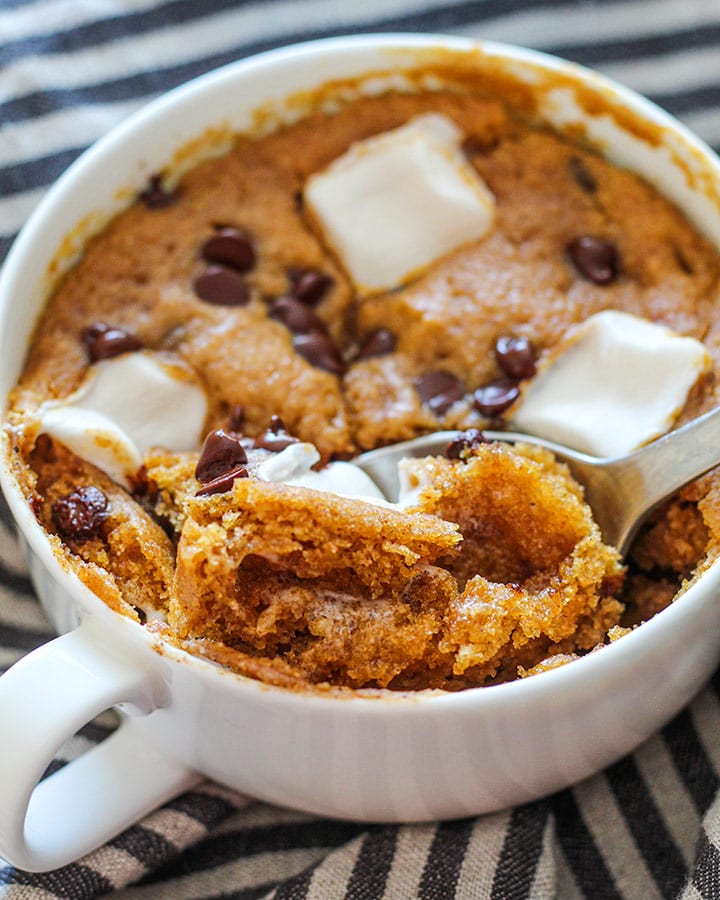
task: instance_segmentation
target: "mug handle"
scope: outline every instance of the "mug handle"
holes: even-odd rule
[[[89,616],[74,630],[43,645],[15,664],[0,680],[0,855],[14,866],[29,871],[46,871],[66,865],[101,845],[151,811],[196,784],[201,776],[165,751],[154,747],[141,733],[136,717],[147,715],[164,704],[165,686],[158,672],[139,660],[137,650],[109,641],[93,618]],[[133,717],[125,717],[112,736],[41,781],[42,776],[61,745],[94,717],[118,704]]]

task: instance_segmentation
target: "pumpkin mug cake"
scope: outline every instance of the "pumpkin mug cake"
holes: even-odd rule
[[[647,522],[625,561],[605,542],[567,467],[536,446],[487,441],[482,429],[511,426],[599,456],[622,455],[714,406],[719,343],[714,313],[720,268],[717,252],[672,204],[636,175],[530,121],[485,84],[435,87],[354,97],[271,130],[238,136],[229,152],[200,163],[177,179],[171,171],[154,174],[135,202],[89,243],[80,261],[58,284],[39,323],[5,422],[14,472],[59,558],[109,606],[179,646],[236,671],[281,686],[454,691],[533,675],[600,649],[671,603],[716,556],[720,531],[719,480],[713,473],[687,487]],[[459,432],[442,455],[402,462],[400,499],[389,498],[350,460],[363,451],[447,428]]]

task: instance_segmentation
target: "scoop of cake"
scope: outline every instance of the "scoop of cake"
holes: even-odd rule
[[[456,557],[438,560],[457,578],[459,591],[447,607],[440,650],[452,654],[454,672],[481,681],[502,672],[516,678],[518,664],[528,668],[550,653],[589,649],[602,641],[609,628],[617,622],[625,607],[613,597],[622,587],[623,569],[617,550],[604,544],[591,512],[565,465],[558,463],[549,452],[529,445],[478,444],[464,460],[455,462],[436,457],[406,462],[405,480],[418,485],[414,511],[433,514],[457,523],[464,541]]]
[[[499,444],[479,444],[459,459],[431,457],[403,462],[404,506],[382,505],[332,492],[296,484],[264,481],[257,477],[272,456],[248,459],[251,471],[217,494],[203,495],[190,472],[190,460],[155,460],[148,473],[161,480],[167,497],[174,473],[179,489],[172,502],[183,507],[169,624],[179,640],[208,641],[262,658],[265,666],[289,667],[309,681],[361,687],[465,686],[497,677],[515,677],[519,666],[529,669],[551,653],[583,651],[597,644],[619,619],[624,606],[611,597],[622,587],[622,567],[616,551],[604,545],[577,483],[549,453],[528,446],[515,449]]]
[[[455,525],[434,516],[406,514],[325,492],[248,478],[238,478],[230,491],[212,496],[189,498],[179,543],[170,624],[181,638],[202,637],[276,656],[301,667],[309,681],[329,680],[357,686],[369,683],[385,686],[406,668],[432,655],[445,608],[457,589],[450,574],[433,566],[434,559],[451,552],[460,539]]]

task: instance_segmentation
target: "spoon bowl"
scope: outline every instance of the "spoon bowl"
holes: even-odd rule
[[[490,441],[530,444],[543,447],[567,464],[571,472],[584,488],[585,496],[606,543],[616,547],[624,558],[631,542],[641,524],[655,508],[687,484],[720,464],[720,406],[625,456],[610,458],[595,457],[533,435],[507,431],[482,431],[484,438]],[[461,432],[455,431],[441,431],[367,452],[356,457],[353,462],[372,478],[388,499],[397,501],[399,490],[398,463],[405,458],[418,458],[439,453]]]

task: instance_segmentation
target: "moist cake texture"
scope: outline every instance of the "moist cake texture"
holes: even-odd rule
[[[602,646],[671,603],[718,554],[720,481],[714,472],[692,484],[652,517],[625,562],[604,541],[567,467],[536,447],[485,442],[480,430],[508,422],[523,386],[553,354],[571,329],[602,310],[617,309],[660,324],[704,343],[713,365],[694,385],[678,423],[714,407],[720,345],[717,315],[719,256],[674,207],[638,177],[545,130],[529,126],[494,99],[461,92],[439,91],[364,97],[329,115],[317,113],[262,138],[240,137],[228,155],[199,164],[176,184],[156,175],[136,202],[108,225],[53,294],[36,331],[22,377],[12,395],[6,430],[14,471],[59,557],[109,605],[183,647],[253,677],[283,685],[456,690],[543,672]],[[442,114],[462,132],[464,157],[494,196],[494,220],[487,234],[442,256],[405,283],[368,295],[357,290],[303,198],[305,184],[359,141],[390,131],[426,113]],[[73,397],[92,368],[125,354],[148,354],[192,373],[208,399],[202,450],[159,445],[142,451],[143,466],[124,485],[42,428],[42,410]],[[444,454],[404,464],[405,495],[398,504],[265,477],[263,466],[293,446],[314,445],[320,457],[308,477],[357,453],[441,429],[463,432]]]

